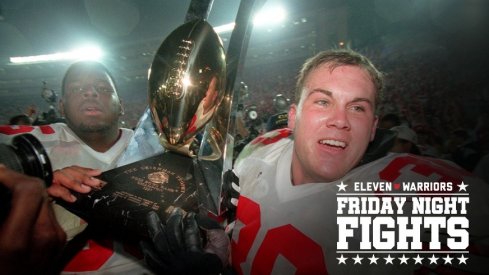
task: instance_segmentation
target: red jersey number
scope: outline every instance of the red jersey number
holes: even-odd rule
[[[283,226],[278,227],[268,230],[253,260],[252,265],[251,274],[270,274],[277,258],[280,254],[296,267],[296,274],[327,274],[326,265],[324,259],[324,255],[321,246],[298,230],[292,225],[288,224]],[[232,242],[232,259],[234,268],[242,275],[241,263],[245,262],[261,226],[261,213],[259,205],[253,201],[245,197],[241,196],[239,199],[239,205],[236,218],[244,224],[239,233],[238,242]]]

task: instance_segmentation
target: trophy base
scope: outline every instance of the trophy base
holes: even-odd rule
[[[91,226],[95,226],[122,234],[129,233],[142,237],[147,236],[146,227],[146,214],[150,211],[155,211],[164,222],[175,206],[187,211],[199,212],[199,205],[198,194],[194,178],[194,159],[171,152],[166,152],[161,154],[136,162],[104,172],[98,178],[105,182],[100,189],[94,190],[88,194],[79,194],[76,203],[69,203],[62,201],[57,202],[62,206],[79,217],[86,220]]]

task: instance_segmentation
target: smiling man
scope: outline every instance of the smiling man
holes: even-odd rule
[[[364,154],[369,142],[373,140],[378,119],[374,113],[376,95],[380,92],[380,73],[365,59],[358,56],[342,56],[338,52],[336,61],[332,58],[325,55],[309,61],[303,68],[299,81],[299,101],[298,106],[292,105],[289,114],[289,128],[294,129],[295,137],[294,148],[292,158],[292,180],[294,184],[299,184],[313,182],[330,182],[341,177],[358,164]],[[370,70],[365,69],[368,65]]]
[[[359,251],[364,238],[372,240],[372,234],[377,234],[379,230],[361,231],[353,222],[346,227],[340,227],[340,219],[345,218],[337,210],[346,193],[355,193],[356,182],[440,182],[449,179],[460,188],[470,185],[471,191],[467,219],[471,221],[470,235],[473,241],[479,236],[485,236],[488,228],[481,222],[487,220],[489,188],[469,173],[449,162],[407,154],[387,153],[391,147],[394,135],[376,129],[378,120],[375,111],[382,89],[382,75],[367,58],[351,50],[333,50],[321,52],[306,61],[298,75],[295,100],[289,111],[288,128],[276,130],[258,137],[245,147],[235,163],[235,172],[239,179],[240,193],[235,225],[232,235],[232,266],[240,274],[410,274],[421,266],[415,264],[393,265],[391,256],[400,256],[389,250],[388,254],[375,249],[371,253],[383,258],[381,263],[377,264],[375,256],[370,257],[370,265],[364,254],[353,258],[353,254],[342,254],[341,238],[347,237],[347,250]],[[370,199],[386,191],[377,187],[360,193]],[[352,214],[346,219],[359,219],[359,214]],[[394,219],[388,212],[383,218]],[[445,235],[447,230],[443,229],[438,232]],[[431,241],[423,236],[421,242]],[[390,259],[392,264],[385,264]]]
[[[370,141],[374,139],[378,119],[375,113],[375,107],[382,89],[382,75],[367,58],[353,51],[338,50],[323,52],[310,59],[304,64],[298,77],[295,100],[297,104],[292,104],[289,113],[288,129],[274,131],[250,143],[248,147],[238,159],[236,167],[241,167],[240,162],[247,163],[246,157],[265,145],[282,141],[275,145],[276,150],[284,153],[290,159],[290,180],[293,185],[316,182],[329,182],[339,179],[359,163],[363,156]]]
[[[295,100],[289,111],[289,128],[276,130],[259,137],[247,145],[236,161],[235,170],[239,178],[241,190],[237,212],[237,220],[233,235],[232,263],[235,270],[242,274],[289,274],[294,272],[308,274],[324,274],[333,271],[330,266],[337,259],[325,257],[328,252],[335,249],[336,226],[334,212],[328,219],[320,218],[335,207],[336,181],[342,178],[360,163],[370,142],[374,139],[377,122],[375,107],[382,88],[382,75],[366,57],[349,50],[324,51],[305,62],[298,76]]]

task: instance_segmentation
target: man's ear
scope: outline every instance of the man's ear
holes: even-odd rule
[[[292,104],[289,109],[288,116],[288,128],[293,129],[295,128],[295,123],[297,112],[297,108],[296,104]]]
[[[58,110],[61,116],[63,117],[65,116],[64,109],[64,104],[62,99],[61,98],[58,102]]]
[[[120,112],[119,115],[121,116],[125,114],[125,111],[124,106],[122,102],[122,99],[119,99],[120,108]]]
[[[379,119],[378,116],[375,116],[375,117],[372,130],[371,129],[371,134],[370,141],[373,141],[375,137],[376,130],[378,123]]]

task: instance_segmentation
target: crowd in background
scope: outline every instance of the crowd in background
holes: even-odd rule
[[[384,95],[378,109],[379,118],[395,115],[399,120],[399,124],[407,125],[417,133],[417,144],[421,154],[454,160],[470,171],[475,167],[474,161],[467,161],[471,152],[465,152],[471,148],[476,151],[478,156],[487,154],[488,148],[479,139],[488,139],[489,117],[483,106],[489,106],[489,90],[487,84],[480,80],[478,74],[468,68],[460,69],[458,64],[443,51],[432,50],[421,53],[402,54],[398,52],[388,52],[379,48],[372,47],[358,50],[371,58],[386,75]],[[276,112],[273,105],[273,99],[278,93],[288,97],[293,102],[295,87],[295,78],[303,59],[270,63],[245,69],[242,78],[248,87],[248,94],[239,99],[244,108],[244,113],[251,105],[258,115],[255,120],[244,116],[247,127],[253,128],[251,132],[264,133],[268,118]],[[122,95],[125,107],[125,114],[122,119],[125,128],[134,128],[147,105],[146,93],[142,91],[139,95],[131,94],[131,98],[126,98]],[[46,113],[54,111],[43,112],[27,100],[15,98],[9,108],[2,111],[3,118],[13,118],[22,110],[30,116],[33,123],[42,123]],[[463,159],[461,163],[457,158]]]
[[[380,50],[364,49],[363,53],[372,59],[386,75],[386,80],[383,98],[378,108],[378,114],[381,119],[385,117],[396,117],[398,121],[395,125],[405,125],[414,130],[417,136],[417,145],[420,154],[428,156],[449,159],[472,171],[481,157],[489,153],[489,114],[484,106],[489,106],[489,90],[487,84],[480,80],[477,68],[460,68],[459,64],[442,52],[432,51],[424,53],[408,54],[387,54]],[[248,124],[263,132],[268,118],[275,112],[273,105],[273,97],[278,94],[283,94],[293,100],[295,77],[299,67],[293,62],[279,64],[272,64],[255,68],[246,72],[244,78],[249,88],[249,96],[244,99],[244,106],[255,105],[259,115],[259,122],[248,120]]]

